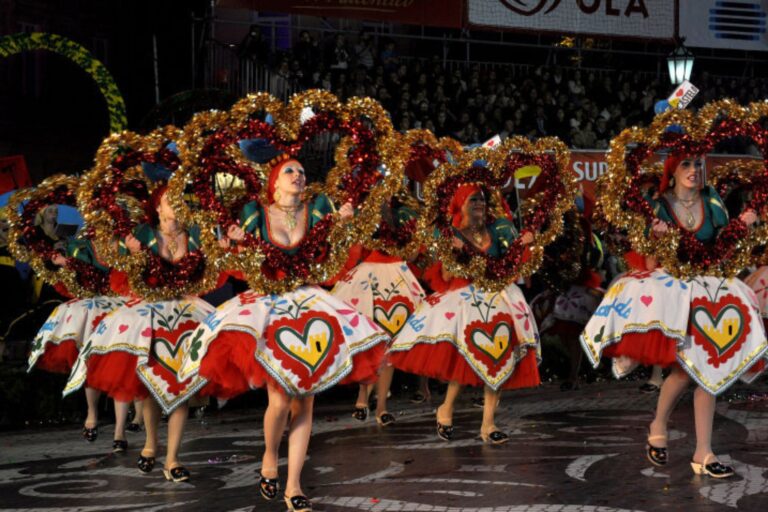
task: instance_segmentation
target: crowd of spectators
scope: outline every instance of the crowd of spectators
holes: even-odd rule
[[[627,126],[650,121],[654,114],[654,103],[668,96],[672,88],[667,78],[633,71],[591,70],[574,67],[470,64],[446,67],[440,58],[402,57],[392,39],[377,45],[371,33],[361,32],[353,43],[343,34],[335,34],[323,42],[304,30],[290,51],[280,54],[270,64],[273,70],[271,92],[281,95],[289,88],[324,88],[344,99],[351,96],[368,96],[378,99],[391,114],[397,129],[428,128],[439,136],[449,135],[466,144],[482,142],[496,135],[520,134],[530,137],[556,136],[575,149],[606,149],[611,138]],[[698,105],[717,98],[730,97],[745,102],[768,97],[768,80],[755,78],[739,80],[711,76],[703,71],[692,79],[702,92],[696,100]],[[259,58],[264,58],[267,52],[261,50]]]

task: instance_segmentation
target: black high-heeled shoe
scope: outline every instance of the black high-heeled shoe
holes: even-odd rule
[[[391,425],[395,423],[395,416],[388,412],[385,412],[375,418],[378,425],[382,427],[386,427]]]
[[[353,413],[352,412],[352,417],[359,421],[363,422],[367,419],[369,411],[368,407],[360,407],[356,406]]]
[[[114,439],[113,442],[112,449],[113,453],[123,453],[127,451],[128,445],[128,444],[126,440],[122,440]]]
[[[698,475],[707,475],[713,478],[721,479],[722,478],[728,478],[736,474],[732,467],[723,464],[715,458],[716,457],[712,454],[706,456],[702,463],[690,462],[691,466],[694,473]],[[711,459],[715,461],[708,463],[706,462]]]
[[[155,463],[155,456],[145,456],[140,454],[138,458],[137,465],[139,471],[146,474],[151,472],[153,470]]]
[[[133,433],[137,433],[142,431],[142,427],[139,423],[130,422],[126,427],[126,431]]]
[[[88,442],[92,443],[96,441],[98,437],[98,425],[91,428],[83,426],[82,433],[83,438]]]
[[[185,467],[180,465],[169,469],[163,468],[163,472],[164,476],[167,481],[173,481],[174,483],[178,483],[188,481],[190,478],[190,473]]]
[[[647,438],[646,453],[647,459],[654,465],[658,467],[666,466],[668,459],[668,452],[667,447],[656,447],[651,444],[651,440],[662,440],[667,441],[667,435],[654,435]]]
[[[486,434],[481,432],[480,437],[484,443],[488,443],[492,444],[497,445],[503,444],[509,441],[509,435],[503,432],[495,430]]]
[[[262,497],[266,500],[271,501],[275,499],[278,495],[279,491],[279,481],[277,477],[273,478],[266,478],[260,472],[259,489],[260,493]]]
[[[291,497],[285,496],[284,499],[289,511],[292,512],[312,512],[312,505],[309,499],[306,496],[298,495]]]
[[[452,441],[454,434],[454,426],[450,425],[441,424],[438,420],[437,425],[437,434],[439,438],[445,441]]]

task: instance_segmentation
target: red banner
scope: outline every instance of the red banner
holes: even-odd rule
[[[465,1],[461,0],[446,1],[442,0],[221,0],[217,6],[228,8],[245,8],[251,10],[281,12],[322,17],[363,19],[379,21],[387,21],[408,24],[460,28],[462,25]]]
[[[15,156],[0,157],[0,194],[13,190],[31,186],[32,184],[29,176],[24,157],[21,155],[13,155]]]

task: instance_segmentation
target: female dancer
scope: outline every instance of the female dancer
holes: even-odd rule
[[[538,371],[539,339],[532,313],[518,287],[510,283],[502,292],[488,293],[478,289],[469,281],[451,276],[438,263],[424,276],[437,293],[427,298],[398,336],[390,349],[390,360],[393,366],[404,371],[449,381],[445,400],[437,410],[437,434],[442,440],[450,441],[454,436],[453,420],[454,404],[463,385],[484,386],[483,417],[480,434],[483,441],[500,445],[510,438],[496,427],[494,420],[501,390],[535,386],[540,383]],[[499,218],[490,225],[487,220],[486,196],[478,185],[465,184],[458,187],[450,203],[454,236],[452,245],[459,250],[466,244],[497,258],[515,241],[516,233],[513,224],[507,218]],[[531,244],[534,235],[527,232],[522,235],[523,244]]]
[[[16,226],[24,226],[33,215],[31,231],[14,229],[10,238],[27,249],[18,256],[23,259],[30,252],[44,251],[44,267],[36,269],[47,279],[65,280],[60,273],[72,273],[75,283],[83,288],[83,292],[101,294],[108,290],[108,277],[111,270],[98,260],[90,240],[73,238],[75,226],[64,227],[58,223],[59,208],[56,197],[69,204],[72,188],[76,185],[76,179],[57,175],[44,181],[35,189],[20,192],[12,199],[11,212],[21,212]],[[92,298],[70,300],[57,306],[49,316],[34,338],[28,362],[28,371],[35,367],[57,373],[72,373],[77,371],[77,358],[96,326],[106,314],[122,304],[121,299],[99,295]],[[86,392],[88,411],[82,432],[83,437],[90,442],[97,440],[98,400],[101,392],[87,385]],[[125,423],[127,415],[127,404],[115,401],[116,422],[113,448],[114,452],[123,452],[128,447],[125,438]],[[25,210],[36,203],[40,194],[46,194],[53,203],[45,205],[35,212]],[[68,297],[77,290],[68,290],[61,281],[48,288]],[[31,201],[19,210],[24,200]],[[62,269],[52,273],[48,271],[57,267]]]
[[[661,387],[655,417],[650,426],[646,455],[652,465],[663,466],[668,462],[667,425],[674,407],[693,379],[698,385],[694,393],[696,446],[691,463],[693,472],[726,479],[734,474],[733,468],[721,463],[713,452],[711,442],[716,396],[752,366],[768,349],[763,328],[751,290],[739,279],[724,279],[708,276],[697,276],[689,280],[678,280],[656,266],[655,258],[646,258],[647,271],[630,273],[614,282],[582,335],[582,343],[588,356],[596,366],[601,354],[614,357],[614,372],[619,376],[626,374],[638,364],[672,366],[672,370]],[[701,155],[677,151],[667,157],[657,199],[647,198],[657,217],[651,225],[651,236],[659,236],[675,225],[694,234],[699,241],[712,240],[728,221],[725,207],[713,188],[704,184]],[[747,209],[738,219],[749,227],[757,220],[755,212]]]
[[[375,382],[389,337],[362,315],[317,286],[301,286],[295,290],[278,295],[261,295],[253,291],[244,292],[219,307],[190,338],[191,347],[184,362],[181,378],[197,373],[208,382],[205,393],[228,398],[256,387],[267,387],[269,403],[264,417],[265,448],[259,484],[260,494],[267,500],[274,500],[279,495],[278,452],[283,433],[288,427],[288,470],[284,499],[291,511],[310,511],[313,507],[301,488],[300,478],[310,439],[314,395],[341,382]],[[268,204],[246,203],[240,217],[240,226],[232,225],[226,234],[231,241],[243,241],[247,232],[263,239],[273,248],[289,256],[299,251],[301,242],[314,226],[333,212],[333,207],[326,195],[320,195],[311,200],[305,200],[306,178],[304,168],[297,160],[282,155],[273,160],[267,186]],[[339,208],[340,219],[348,219],[354,214],[350,203]]]
[[[85,375],[76,364],[79,352],[86,346],[93,331],[106,315],[123,304],[124,300],[119,297],[97,296],[92,298],[74,299],[60,305],[54,310],[38,332],[33,341],[28,363],[28,372],[36,367],[47,371],[59,373],[69,373],[85,380],[85,392],[87,404],[87,415],[82,431],[83,438],[89,442],[94,442],[98,436],[98,402],[101,395],[100,391],[88,385]],[[73,258],[92,266],[99,272],[106,274],[111,270],[97,259],[92,244],[84,240],[71,240],[67,242],[66,255],[56,254],[51,261],[55,266],[66,267],[69,263],[69,258]],[[129,405],[126,401],[114,400],[116,423],[112,450],[117,453],[126,452],[125,431]],[[71,392],[65,392],[65,396]]]
[[[397,336],[416,307],[420,305],[425,295],[423,289],[404,260],[398,257],[379,250],[374,250],[336,284],[332,292],[334,296],[352,305],[361,313],[370,318],[393,338]],[[377,395],[375,419],[382,428],[395,423],[395,417],[387,411],[387,399],[395,369],[389,365],[384,365],[376,385]],[[387,205],[384,209],[382,223],[388,223],[384,228],[380,228],[379,237],[384,237],[383,231],[396,232],[403,229],[407,223],[415,223],[415,212],[404,205],[394,209]],[[353,415],[357,420],[364,421],[368,415],[368,404],[373,385],[361,384]]]
[[[177,459],[188,411],[187,401],[204,383],[198,379],[178,379],[177,374],[184,355],[185,339],[214,308],[197,297],[186,297],[181,299],[149,302],[137,298],[130,300],[107,316],[97,328],[87,349],[81,353],[80,360],[87,367],[88,383],[116,398],[127,402],[142,398],[146,440],[137,462],[139,470],[145,474],[153,470],[158,444],[158,426],[162,409],[169,416],[167,452],[163,472],[166,479],[178,482],[189,480],[190,473]],[[196,228],[183,229],[176,220],[175,213],[167,200],[166,187],[162,185],[155,189],[150,199],[150,216],[153,225],[139,224],[123,242],[127,250],[135,254],[147,248],[155,256],[172,263],[178,262],[200,247]]]

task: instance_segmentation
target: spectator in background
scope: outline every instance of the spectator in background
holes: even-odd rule
[[[260,28],[256,25],[251,25],[248,33],[238,46],[237,51],[238,56],[243,59],[249,59],[260,64],[265,65],[269,64],[268,60],[269,52],[269,46],[264,39]]]
[[[330,53],[330,70],[337,72],[348,70],[350,57],[347,48],[345,37],[341,34],[336,34],[335,42]]]
[[[385,70],[390,72],[396,70],[398,67],[398,60],[394,41],[386,41],[384,48],[381,53],[380,58]]]
[[[375,51],[371,35],[367,32],[361,32],[358,42],[354,46],[354,56],[358,66],[370,71],[374,66],[374,53]]]

